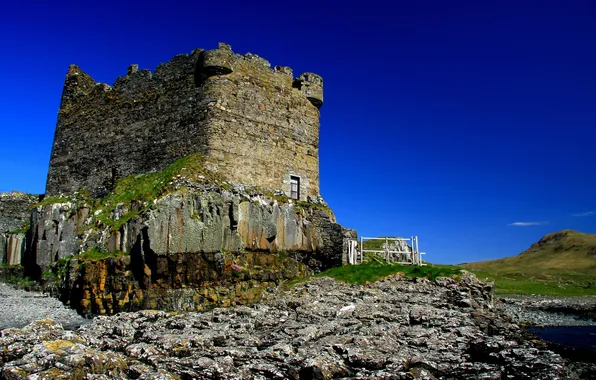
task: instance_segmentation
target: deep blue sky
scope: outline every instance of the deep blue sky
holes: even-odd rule
[[[407,1],[316,2],[150,1],[77,2],[24,0],[4,3],[0,18],[3,54],[0,63],[2,148],[0,152],[0,191],[19,190],[37,193],[44,192],[48,163],[64,77],[69,64],[76,63],[99,82],[113,83],[133,62],[150,69],[180,53],[188,53],[196,47],[214,49],[219,41],[228,42],[237,53],[255,52],[275,65],[291,65],[295,72],[312,71],[324,76],[325,100],[321,116],[320,156],[322,193],[335,212],[340,223],[358,230],[361,235],[417,235],[429,261],[448,263],[480,260],[518,254],[543,235],[566,227],[596,234],[596,51],[596,3],[592,1]]]

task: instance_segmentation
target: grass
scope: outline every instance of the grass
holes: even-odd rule
[[[41,201],[31,206],[31,208],[35,208],[40,206],[44,206],[52,204],[61,203],[71,202],[71,199],[65,196],[61,195],[55,195],[57,196],[52,196],[46,197]]]
[[[553,296],[571,296],[596,295],[596,279],[592,276],[580,274],[560,273],[555,275],[537,274],[532,274],[516,272],[504,272],[475,269],[468,269],[481,279],[487,279],[495,282],[495,292],[502,295],[511,294],[529,294]]]
[[[388,276],[399,272],[403,273],[406,277],[424,277],[433,280],[439,277],[443,276],[447,277],[457,275],[460,273],[461,268],[455,266],[439,265],[430,264],[425,266],[418,266],[391,264],[387,264],[374,261],[370,261],[359,265],[348,265],[329,269],[318,274],[314,277],[331,277],[337,280],[353,284],[363,284],[370,283],[384,279]]]
[[[61,279],[65,277],[67,272],[70,268],[70,262],[73,256],[70,256],[60,259],[43,272],[41,278],[44,280],[48,281]]]
[[[22,287],[27,288],[31,287],[37,284],[36,282],[28,278],[19,276],[17,275],[9,275],[2,280],[6,282],[6,283]]]
[[[96,220],[105,225],[117,230],[130,220],[138,216],[144,211],[150,207],[153,201],[177,188],[177,180],[182,178],[194,181],[202,181],[216,184],[223,188],[225,187],[225,180],[222,176],[204,169],[204,157],[198,153],[193,153],[175,161],[165,169],[159,172],[128,176],[118,180],[112,192],[105,198],[94,201],[93,207]],[[112,213],[121,205],[128,207],[136,202],[135,207],[131,210],[126,211],[119,219],[115,220]]]
[[[473,263],[465,263],[460,265],[473,272],[480,278],[488,278],[495,281],[497,294],[532,294],[560,296],[596,295],[596,235],[567,230],[548,234],[519,255],[496,260]]]

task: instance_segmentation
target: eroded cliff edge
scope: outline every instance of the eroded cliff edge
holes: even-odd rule
[[[0,263],[10,265],[20,265],[25,246],[26,234],[29,228],[29,220],[31,207],[39,201],[39,195],[26,194],[18,191],[11,191],[13,192],[0,193]],[[9,268],[1,268],[5,273]]]
[[[283,193],[265,189],[257,189],[228,181],[202,168],[202,158],[197,155],[186,157],[162,172],[128,177],[118,182],[113,193],[103,199],[94,199],[81,192],[47,198],[33,208],[23,262],[27,275],[52,282],[62,300],[84,314],[107,314],[140,309],[201,310],[205,307],[252,303],[260,299],[264,292],[271,291],[284,281],[305,277],[322,270],[343,264],[344,256],[344,241],[355,236],[355,231],[347,229],[336,223],[334,215],[321,198],[299,201],[288,199]]]

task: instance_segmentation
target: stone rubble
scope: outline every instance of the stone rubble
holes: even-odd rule
[[[383,281],[364,286],[346,284],[327,278],[318,278],[272,295],[261,304],[214,309],[206,312],[186,312],[143,311],[98,317],[75,332],[63,330],[60,325],[49,319],[35,322],[22,329],[3,329],[0,338],[1,377],[13,379],[35,378],[186,379],[319,379],[342,378],[377,379],[576,379],[559,355],[547,349],[545,344],[495,312],[492,300],[492,286],[479,281],[472,275],[464,273],[461,279],[439,278],[434,281],[391,276]]]

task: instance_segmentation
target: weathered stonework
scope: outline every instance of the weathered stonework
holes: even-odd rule
[[[112,189],[117,179],[130,175],[162,170],[178,158],[197,152],[205,155],[207,168],[222,174],[232,181],[283,191],[290,196],[290,176],[299,178],[301,200],[319,197],[319,108],[323,100],[321,76],[307,72],[295,79],[289,67],[271,67],[267,61],[253,54],[240,55],[233,53],[229,45],[221,44],[218,49],[205,51],[198,48],[188,55],[180,55],[156,68],[154,73],[131,65],[127,76],[118,78],[112,87],[96,82],[74,64],[70,66],[65,82],[51,157],[46,190],[47,195],[72,192],[86,187],[96,197],[105,195]]]

